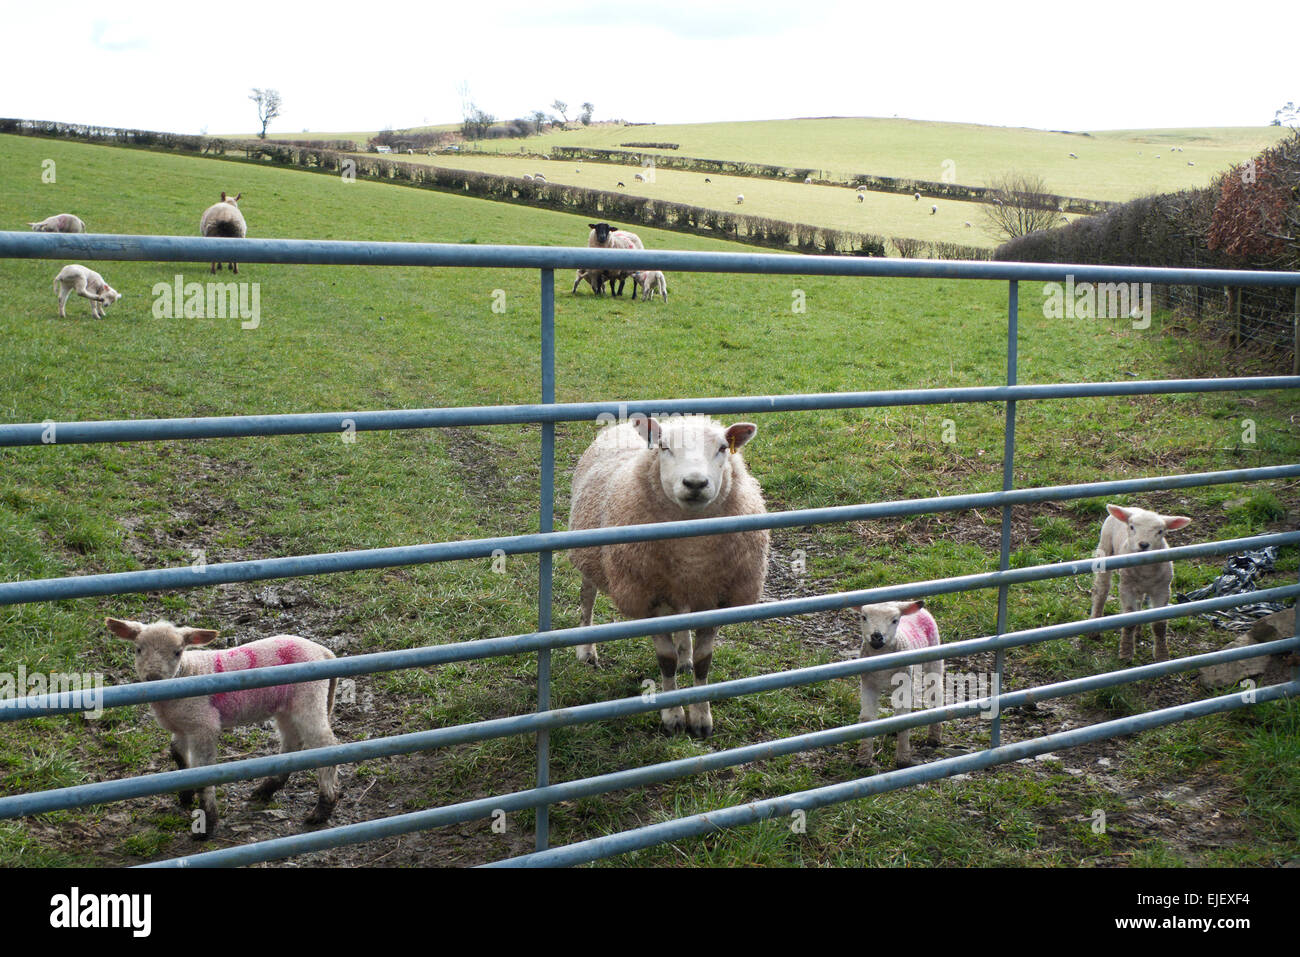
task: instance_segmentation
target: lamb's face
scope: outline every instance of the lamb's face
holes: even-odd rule
[[[864,648],[869,647],[872,653],[889,653],[897,650],[897,632],[902,615],[914,613],[923,606],[923,602],[890,602],[857,607]]]
[[[177,627],[165,620],[146,625],[139,622],[108,618],[106,622],[111,632],[135,645],[135,670],[140,681],[162,680],[176,677],[180,670],[184,651],[187,645],[202,645],[214,639],[218,633],[212,630]]]
[[[1190,523],[1190,518],[1179,516],[1165,516],[1139,508],[1124,508],[1113,505],[1107,505],[1108,513],[1125,524],[1127,538],[1126,551],[1130,553],[1164,549],[1168,547],[1165,537],[1166,532],[1181,528]]]
[[[758,428],[750,423],[738,423],[726,428],[708,418],[680,417],[662,424],[653,419],[649,419],[650,439],[656,453],[661,488],[668,499],[687,511],[703,511],[729,491],[732,474],[731,456],[754,436]]]
[[[112,304],[121,298],[121,294],[111,287],[105,284],[100,294],[100,296],[105,306]]]

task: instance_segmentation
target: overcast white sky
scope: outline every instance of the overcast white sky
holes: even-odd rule
[[[553,99],[596,104],[596,117],[668,123],[835,115],[886,116],[1072,130],[1194,126],[1263,126],[1286,100],[1300,100],[1295,48],[1300,6],[1269,1],[1223,6],[1126,2],[1052,3],[828,2],[671,0],[612,2],[477,0],[472,3],[295,4],[232,2],[197,5],[127,0],[111,4],[72,1],[29,3],[5,15],[6,49],[0,64],[0,115],[190,132],[246,132],[257,128],[249,87],[278,88],[286,108],[270,132],[359,131],[460,120],[462,83],[481,107],[503,119],[547,108]]]

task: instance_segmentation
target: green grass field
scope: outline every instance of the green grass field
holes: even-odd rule
[[[532,271],[244,265],[238,279],[260,284],[261,326],[245,331],[236,319],[155,319],[154,284],[207,280],[207,264],[93,263],[124,297],[98,322],[78,299],[60,321],[50,283],[61,262],[0,260],[8,344],[0,354],[0,417],[7,422],[425,407],[538,401],[538,275]],[[0,455],[0,579],[9,580],[190,564],[197,549],[211,562],[521,533],[537,529],[538,427],[527,426],[327,436],[6,449]],[[1278,864],[1299,855],[1300,711],[1293,703],[1248,711],[815,813],[799,835],[780,822],[631,854],[615,864],[1091,865]],[[672,274],[667,305],[569,294],[564,274],[557,277],[557,398],[568,401],[996,384],[1004,380],[1005,283]],[[10,230],[54,212],[76,211],[93,231],[195,235],[200,212],[223,190],[241,192],[250,236],[584,245],[587,218],[270,167],[0,135],[0,222]],[[104,671],[110,684],[133,680],[128,647],[103,631],[105,614],[218,628],[231,643],[291,630],[350,654],[533,631],[537,560],[512,558],[499,574],[488,561],[9,607],[0,616],[0,671]],[[1003,409],[992,405],[763,415],[746,457],[773,510],[998,489]],[[1273,393],[1020,403],[1016,483],[1034,485],[1297,461],[1294,407]],[[980,512],[775,532],[768,595],[776,599],[996,568],[998,515]],[[655,714],[552,732],[555,782],[854,722],[857,684],[844,681],[718,703],[710,742],[662,737]],[[1029,383],[1217,374],[1226,355],[1204,331],[1158,313],[1147,331],[1124,322],[1044,319],[1040,290],[1022,283],[1020,380]],[[535,705],[535,659],[507,658],[367,677],[335,714],[343,742],[530,711]],[[0,794],[168,769],[164,735],[146,708],[121,708],[96,721],[58,717],[0,725]],[[775,760],[552,808],[555,844],[858,776],[848,747]],[[530,786],[533,740],[510,738],[341,768],[344,793],[333,823],[348,823]],[[190,852],[186,817],[164,795],[0,824],[0,865],[125,864]],[[723,628],[712,677],[718,681],[852,657],[857,651],[847,614]],[[307,857],[320,865],[472,864],[531,849],[531,815],[517,814],[500,835],[484,821]],[[1277,483],[1153,494],[1140,504],[1195,517],[1178,542],[1204,541],[1279,528],[1296,504],[1295,487]],[[1006,717],[1010,741],[1208,694],[1187,674]],[[556,652],[552,698],[557,707],[637,694],[658,671],[649,639],[606,644],[600,671]],[[1084,501],[1016,511],[1014,565],[1090,556],[1104,503]],[[298,775],[269,810],[249,805],[250,781],[218,788],[224,821],[215,846],[295,833],[315,793],[310,775]],[[1014,687],[1115,668],[1115,634],[1080,648],[1057,641],[1008,654]],[[1065,580],[1013,590],[1012,629],[1084,616],[1087,582]],[[946,641],[980,637],[994,626],[997,596],[982,591],[932,599]],[[567,516],[569,474],[597,425],[557,426],[557,518]],[[1174,655],[1221,647],[1232,637],[1201,621],[1179,620],[1170,633]],[[948,724],[940,752],[917,751],[921,761],[982,748],[988,731],[975,719]],[[577,573],[557,557],[555,626],[577,624]],[[226,735],[222,759],[268,753],[275,737],[261,727]],[[734,244],[638,228],[650,248],[735,250]],[[1177,589],[1211,582],[1217,563],[1180,564]],[[1088,815],[1105,808],[1111,829],[1093,835]],[[42,159],[57,161],[58,185],[41,184]],[[1295,581],[1295,555],[1282,560],[1276,581]],[[1241,444],[1243,418],[1255,420],[1257,442]],[[949,668],[984,671],[991,662],[976,658]],[[795,552],[806,553],[807,573],[792,573]]]

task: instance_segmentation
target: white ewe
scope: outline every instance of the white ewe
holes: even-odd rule
[[[245,238],[247,230],[246,222],[237,204],[242,197],[242,192],[231,198],[223,191],[221,195],[221,201],[207,208],[201,216],[200,227],[200,235],[206,237],[218,237]],[[212,262],[210,272],[214,273],[221,268],[220,262]],[[229,262],[230,269],[237,275],[238,268],[236,263]]]
[[[664,421],[637,416],[631,422],[604,428],[582,456],[573,475],[569,530],[766,513],[761,488],[746,468],[740,449],[755,436],[757,426],[743,421],[726,427],[705,416],[686,416]],[[765,578],[770,535],[766,529],[717,535],[574,549],[568,555],[581,574],[581,624],[590,626],[596,592],[604,591],[624,618],[638,619],[753,604],[760,600]],[[689,631],[656,635],[654,642],[665,691],[675,690],[677,669],[693,671],[696,684],[707,683],[717,628],[697,628],[693,647]],[[707,738],[713,726],[709,702],[700,702],[684,712],[680,706],[660,710],[663,724],[669,732],[686,731]],[[599,659],[594,644],[576,647],[578,660],[595,665]]]

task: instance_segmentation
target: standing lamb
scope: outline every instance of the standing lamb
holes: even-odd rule
[[[633,249],[644,249],[644,245],[637,235],[629,231],[621,230],[607,223],[588,224],[591,231],[588,238],[588,248]],[[602,291],[605,280],[610,282],[612,295],[621,297],[629,271],[612,271],[606,270],[600,279],[597,292]],[[578,283],[575,279],[575,292]]]
[[[33,232],[86,233],[86,228],[84,222],[74,214],[64,213],[50,216],[39,222],[28,222]]]
[[[883,603],[852,608],[859,616],[862,639],[860,658],[940,646],[937,623],[921,601]],[[894,671],[884,670],[865,673],[860,678],[860,723],[875,720],[879,715],[879,697],[882,689],[892,689],[896,713],[913,711],[913,695],[912,665],[905,665]],[[938,688],[941,695],[944,685],[944,661],[938,660],[922,663],[924,693],[929,694],[931,688]],[[896,748],[896,765],[901,768],[911,765],[909,729],[897,731]],[[858,763],[868,766],[874,765],[875,753],[874,737],[861,740],[857,758]],[[930,724],[928,741],[932,746],[941,742],[940,724]]]
[[[274,719],[279,733],[282,753],[336,745],[330,722],[337,679],[331,679],[219,693],[208,696],[152,702],[151,706],[159,723],[173,735],[170,754],[180,769],[216,763],[220,731]],[[166,620],[150,624],[107,618],[109,632],[135,644],[135,670],[141,682],[332,659],[336,656],[327,648],[298,636],[280,635],[220,651],[196,650],[190,646],[207,644],[219,635],[216,631],[175,626]],[[317,769],[318,801],[305,823],[321,823],[328,820],[338,799],[337,768],[330,766]],[[214,785],[202,790],[203,827],[192,833],[196,840],[212,836],[218,820]],[[288,773],[267,778],[254,792],[254,799],[266,801],[288,782]],[[195,794],[191,790],[178,794],[182,807],[189,807]]]
[[[579,286],[584,280],[588,283],[595,295],[603,295],[603,291],[605,275],[602,271],[598,270],[578,269],[576,274],[572,290],[575,294]]]
[[[59,317],[66,318],[65,305],[70,294],[75,292],[79,295],[92,301],[92,315],[96,318],[104,318],[106,307],[121,298],[121,294],[108,285],[98,272],[78,264],[71,264],[62,268],[55,278],[53,286],[59,301]]]
[[[756,435],[756,425],[742,421],[725,427],[707,416],[680,416],[664,422],[638,416],[630,422],[604,428],[583,455],[574,471],[569,529],[574,530],[724,516],[762,514],[766,512],[760,485],[748,472],[739,450]],[[581,574],[581,624],[590,625],[597,590],[609,594],[617,611],[626,618],[639,619],[758,603],[765,579],[770,535],[767,529],[725,534],[574,549],[568,555]],[[676,672],[693,670],[696,685],[707,683],[717,627],[696,629],[693,648],[690,631],[655,635],[654,642],[665,691],[676,690]],[[661,709],[662,724],[671,733],[685,729],[699,738],[711,735],[713,724],[709,702]],[[595,645],[582,645],[575,648],[578,660],[594,665],[599,661]]]
[[[1111,587],[1111,573],[1104,562],[1107,557],[1166,549],[1165,533],[1186,526],[1192,520],[1187,517],[1162,515],[1139,508],[1125,508],[1109,503],[1106,507],[1109,514],[1103,525],[1098,548],[1094,552],[1095,577],[1092,592],[1092,618],[1102,618]],[[1125,568],[1119,571],[1121,609],[1123,613],[1138,611],[1147,599],[1153,609],[1168,605],[1173,577],[1173,562],[1166,562]],[[1155,661],[1165,661],[1168,657],[1165,621],[1152,622]],[[1123,627],[1119,652],[1121,659],[1133,659],[1135,638],[1141,630],[1140,626]]]
[[[200,224],[200,235],[206,237],[246,238],[246,222],[236,203],[242,198],[242,192],[231,198],[223,191],[220,202],[211,206],[202,214]],[[212,262],[210,272],[214,273],[221,268],[220,262]],[[230,262],[229,266],[234,273],[238,273],[237,263]]]
[[[656,291],[665,303],[667,298],[666,279],[661,271],[639,271],[631,274],[634,285],[633,297],[635,301],[638,286],[642,289],[642,301],[651,301]]]

